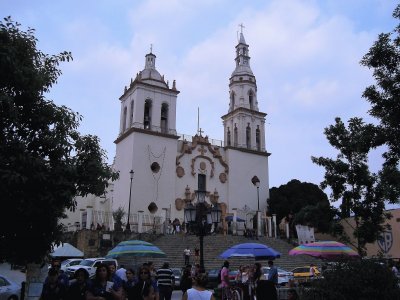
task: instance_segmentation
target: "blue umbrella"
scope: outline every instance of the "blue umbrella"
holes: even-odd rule
[[[233,216],[226,216],[225,219],[225,221],[229,222],[233,222]],[[241,218],[237,217],[236,220],[238,222],[245,222],[245,220]]]
[[[252,257],[258,260],[263,260],[279,258],[281,254],[272,248],[266,245],[257,243],[245,243],[241,244],[238,244],[231,247],[218,256],[225,259],[235,257]]]
[[[166,257],[166,254],[162,251],[156,246],[150,243],[144,241],[138,240],[130,240],[128,241],[124,241],[119,243],[116,247],[109,251],[105,258],[109,258],[130,257]]]

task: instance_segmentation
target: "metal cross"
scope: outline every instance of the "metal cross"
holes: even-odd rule
[[[198,131],[200,136],[202,136],[202,133],[205,131],[202,131],[201,127]]]
[[[244,23],[242,23],[237,26],[241,27],[241,33],[243,33],[243,28],[244,28],[246,27],[242,24]]]

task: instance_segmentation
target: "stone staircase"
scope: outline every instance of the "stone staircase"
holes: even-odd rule
[[[298,256],[289,256],[288,253],[294,246],[290,244],[285,240],[277,238],[272,238],[260,237],[259,240],[249,240],[243,236],[221,235],[204,236],[204,262],[206,270],[215,269],[219,269],[222,265],[224,260],[218,256],[228,248],[236,244],[252,242],[265,244],[281,253],[281,257],[274,261],[275,265],[289,271],[296,267],[307,265],[313,263],[317,266],[321,266],[321,261],[312,257],[304,255]],[[171,267],[179,268],[184,266],[183,250],[188,246],[191,250],[193,255],[196,246],[200,249],[198,236],[193,235],[162,235],[151,242],[167,254],[167,258],[138,258],[134,260],[125,258],[119,259],[119,264],[124,264],[125,266],[138,265],[148,261],[153,261],[156,268],[160,267],[164,261],[168,261]],[[231,269],[235,269],[244,264],[251,264],[256,261],[251,258],[230,258]],[[263,266],[267,266],[267,261],[259,261]],[[191,256],[191,263],[194,264],[194,256]]]

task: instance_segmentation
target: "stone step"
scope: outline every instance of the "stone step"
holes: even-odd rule
[[[289,256],[288,253],[294,246],[286,241],[278,238],[274,238],[260,237],[259,240],[250,240],[243,236],[221,235],[210,235],[204,237],[204,262],[206,270],[217,269],[221,268],[224,260],[218,256],[228,248],[236,244],[249,242],[253,242],[265,244],[281,253],[281,257],[274,261],[275,265],[289,271],[296,267],[300,266],[309,265],[311,262],[317,266],[321,266],[321,261],[309,256]],[[162,235],[151,242],[167,254],[167,258],[143,258],[129,259],[125,258],[119,259],[119,263],[128,266],[133,265],[137,266],[145,262],[152,261],[156,268],[160,267],[164,261],[168,261],[171,267],[175,267],[179,268],[184,266],[183,250],[188,246],[192,252],[191,263],[194,264],[194,250],[197,246],[200,250],[199,239],[196,235],[189,235],[180,234],[176,235]],[[244,264],[253,264],[256,260],[249,258],[233,258],[228,260],[230,261],[231,269],[235,269]],[[263,266],[267,266],[267,261],[259,261]]]

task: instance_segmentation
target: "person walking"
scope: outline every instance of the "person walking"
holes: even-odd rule
[[[162,267],[162,268],[158,269],[156,273],[157,282],[159,291],[159,299],[162,300],[171,300],[172,292],[173,290],[175,277],[172,271],[169,267],[169,263],[165,261]]]
[[[188,289],[192,288],[192,278],[194,278],[192,275],[191,271],[191,267],[187,266],[186,266],[183,271],[183,273],[180,280],[180,288],[182,291],[182,295],[184,295],[187,291]]]
[[[59,274],[57,269],[51,268],[50,268],[48,272],[48,276],[46,281],[43,286],[41,295],[39,299],[42,300],[61,300],[65,299],[66,294],[67,290],[66,286],[59,281]]]

